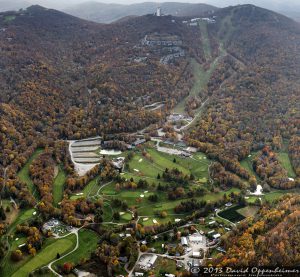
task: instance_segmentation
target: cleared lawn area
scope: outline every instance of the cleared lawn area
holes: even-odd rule
[[[138,182],[140,180],[147,180],[148,183],[156,183],[154,184],[162,183],[160,184],[166,183],[161,179],[157,179],[157,175],[156,177],[152,177],[144,176],[138,173],[139,172],[129,173],[127,172],[122,175],[125,179],[131,179],[131,178],[135,181],[133,182]],[[159,174],[162,175],[162,172]]]
[[[101,189],[100,193],[104,195],[109,195],[107,196],[116,195],[119,193],[115,190],[115,183],[112,183],[108,185]]]
[[[16,220],[18,213],[19,210],[15,208],[14,204],[9,201],[11,200],[3,199],[2,198],[1,203],[5,211],[6,217],[6,218],[5,222],[9,224],[9,225]],[[8,212],[6,212],[6,208],[9,207],[10,211]]]
[[[79,195],[73,194],[70,198],[73,200],[84,197],[91,197],[96,196],[97,193],[99,189],[102,184],[98,184],[99,177],[92,179],[84,188],[80,193],[79,191]],[[113,187],[114,187],[115,183],[112,183]]]
[[[247,217],[251,217],[255,215],[259,209],[259,207],[255,206],[249,206],[242,208],[236,211],[246,218]]]
[[[108,222],[112,221],[113,210],[111,206],[108,202],[104,202],[103,211],[103,218],[104,222]]]
[[[289,178],[295,178],[296,176],[288,154],[287,152],[279,152],[278,154],[277,152],[278,159],[283,167],[287,170]]]
[[[138,210],[138,214],[142,216],[155,216],[155,211],[165,211],[170,215],[174,214],[174,208],[182,202],[189,200],[190,199],[180,199],[175,201],[161,202],[159,201],[155,204],[147,202],[150,204],[141,207],[136,210]],[[240,189],[233,188],[225,192],[212,193],[209,193],[201,197],[195,197],[196,200],[216,201],[223,198],[224,193],[228,195],[232,192],[238,192],[239,190]]]
[[[33,213],[35,212],[35,209],[29,209],[27,210],[19,210],[19,212],[14,222],[9,226],[8,233],[12,232],[18,224],[20,224],[24,222],[33,217],[34,217]]]
[[[176,168],[181,171],[185,174],[190,174],[190,170],[185,167],[177,163],[174,163],[173,161],[174,157],[179,160],[181,159],[177,156],[173,155],[169,155],[158,151],[152,148],[148,148],[147,151],[153,159],[154,160],[154,164],[161,168],[163,170],[167,169],[165,168],[173,169],[171,168]]]
[[[176,168],[185,174],[189,175],[192,174],[198,179],[200,179],[205,182],[208,178],[208,167],[211,162],[204,153],[195,153],[192,158],[183,158],[177,155],[172,155],[158,151],[152,147],[148,147],[146,150],[153,160],[151,161],[147,159],[140,153],[136,153],[132,159],[129,163],[130,172],[126,172],[122,177],[128,178],[132,178],[136,181],[142,178],[149,179],[148,181],[158,183],[158,182],[163,183],[163,179],[158,180],[156,179],[158,174],[162,175],[163,171],[167,168],[171,169]],[[175,164],[172,160],[176,159]]]
[[[193,96],[198,96],[200,91],[204,89],[207,85],[209,78],[208,74],[205,71],[202,67],[196,60],[192,59],[191,61],[191,65],[194,76],[194,84],[189,94],[189,95],[176,105],[173,112],[178,113],[185,113],[185,106],[188,99]]]
[[[269,193],[264,196],[264,199],[271,202],[276,200],[283,196],[284,194],[288,193],[288,191],[284,192],[286,191],[277,191]]]
[[[223,42],[227,42],[231,35],[234,29],[231,21],[232,17],[232,12],[231,14],[225,17],[222,21],[222,27],[220,29],[218,34],[221,39]]]
[[[8,15],[4,17],[4,22],[10,22],[14,20],[15,20],[16,16],[12,15]]]
[[[122,190],[118,193],[115,193],[117,194],[111,196],[111,198],[117,198],[126,201],[129,206],[139,206],[145,204],[143,205],[150,203],[147,198],[148,198],[148,196],[152,194],[151,192],[145,193],[144,194],[144,190]],[[162,200],[166,200],[165,195],[165,193],[161,193],[159,196],[159,199]],[[141,197],[141,195],[144,195],[144,197]]]
[[[92,196],[97,193],[98,185],[97,186],[98,180],[98,178],[94,178],[96,179],[91,180],[85,187],[82,192],[85,194],[83,196],[89,197],[87,196]]]
[[[153,157],[154,162],[152,162],[147,159],[140,153],[135,153],[134,157],[132,159],[129,163],[129,167],[131,172],[138,175],[143,176],[151,177],[152,178],[156,178],[159,172],[161,175],[162,171],[166,168],[164,168],[155,164],[155,158]]]
[[[128,212],[125,212],[122,216],[121,214],[121,219],[126,222],[130,221],[131,219],[132,221],[132,214]]]
[[[256,199],[261,198],[263,202],[264,201],[266,200],[272,202],[278,199],[284,195],[290,193],[300,193],[299,189],[294,189],[290,190],[275,190],[260,196],[249,196],[249,199],[247,199],[248,204],[249,203],[255,203]]]
[[[212,59],[211,58],[211,50],[210,41],[208,36],[207,27],[207,23],[205,22],[199,22],[199,25],[201,33],[203,48],[206,60]]]
[[[23,168],[19,171],[18,176],[20,179],[22,181],[26,183],[30,192],[32,193],[35,198],[37,198],[39,197],[34,185],[30,177],[29,172],[29,167],[33,161],[37,156],[43,152],[43,149],[37,149],[26,163]]]
[[[46,265],[56,258],[57,253],[61,253],[59,254],[62,255],[67,252],[72,250],[75,246],[76,242],[76,238],[74,234],[62,239],[56,240],[54,242],[47,246],[42,248],[42,249],[36,256],[32,258],[11,275],[9,276],[18,277],[24,277],[29,275],[29,273],[38,268],[42,266]]]
[[[252,165],[252,162],[255,157],[258,153],[258,151],[254,152],[252,152],[249,156],[240,162],[241,166],[246,169],[249,173],[255,176],[258,181],[260,179],[258,175],[254,172]]]
[[[145,221],[144,222],[141,218],[139,222],[146,226],[153,225],[153,219],[155,219],[160,223],[174,222],[175,218],[181,218],[185,216],[184,214],[175,214],[174,209],[179,204],[183,201],[187,201],[189,199],[180,199],[175,201],[171,201],[167,199],[166,193],[162,192],[156,192],[149,191],[148,193],[144,193],[144,190],[122,190],[119,192],[112,195],[111,191],[115,189],[109,185],[102,192],[106,199],[113,198],[117,198],[126,201],[129,206],[136,206],[139,215],[142,216],[149,217],[149,220]],[[233,188],[225,192],[213,193],[209,193],[202,197],[197,197],[194,199],[200,200],[213,201],[217,201],[223,197],[224,193],[228,195],[232,192],[238,192],[240,189]],[[104,221],[110,221],[112,213],[111,208],[108,207],[104,209]],[[158,194],[158,200],[156,203],[150,202],[147,198],[154,193]],[[166,211],[168,214],[166,218],[161,218],[154,214],[162,211]],[[130,214],[125,213],[121,218],[124,221],[128,221],[132,218]],[[110,217],[106,219],[106,215]],[[144,197],[139,197],[144,194]],[[114,209],[118,211],[120,209]]]
[[[59,169],[58,174],[54,181],[53,188],[53,198],[54,204],[56,207],[61,200],[62,200],[63,194],[64,185],[66,178],[66,174],[61,166],[59,166]]]
[[[167,168],[171,169],[176,168],[184,173],[188,175],[192,174],[196,177],[196,181],[201,181],[202,183],[206,183],[208,178],[208,167],[211,162],[204,153],[195,153],[192,158],[183,158],[178,156],[160,152],[151,147],[147,147],[146,150],[149,154],[152,160],[153,161],[147,160],[141,153],[137,152],[129,163],[130,172],[123,173],[121,176],[127,179],[133,178],[136,183],[141,179],[144,179],[148,181],[150,185],[153,183],[157,184],[159,183],[163,184],[167,183],[162,178],[157,180],[157,174],[162,175],[163,171]],[[166,192],[159,192],[155,189],[151,187],[143,189],[127,190],[123,189],[119,191],[115,191],[115,182],[104,187],[101,191],[101,195],[108,201],[114,198],[122,199],[127,203],[129,207],[133,206],[137,207],[139,216],[149,217],[149,220],[143,222],[142,218],[139,222],[145,225],[153,225],[152,219],[156,219],[160,223],[165,223],[169,221],[174,222],[174,218],[183,218],[184,214],[178,215],[174,213],[174,208],[183,201],[187,201],[189,199],[181,199],[174,201],[168,200]],[[224,193],[229,194],[232,192],[237,192],[240,190],[234,188],[226,192],[222,191],[217,193],[208,193],[202,197],[197,197],[198,200],[217,201],[223,197]],[[149,201],[148,196],[154,193],[158,196],[158,201],[154,203]],[[165,218],[158,218],[160,217],[154,214],[165,210],[169,215]],[[127,221],[131,219],[131,214],[124,214],[121,218],[122,221]],[[200,185],[191,183],[189,188],[192,189]],[[111,207],[118,212],[122,210],[119,208]],[[135,168],[139,171],[134,171]],[[173,161],[175,157],[176,162]]]
[[[153,269],[154,275],[155,276],[163,276],[160,274],[160,270],[161,271],[174,274],[175,273],[177,272],[176,267],[176,262],[173,260],[165,258],[159,257],[158,256],[157,262],[156,260],[154,271]]]
[[[83,259],[89,259],[92,252],[96,250],[99,238],[98,234],[91,230],[85,229],[81,229],[79,232],[79,248],[74,252],[62,259],[53,264],[56,266],[62,265],[66,262],[71,262],[75,264],[77,264]]]

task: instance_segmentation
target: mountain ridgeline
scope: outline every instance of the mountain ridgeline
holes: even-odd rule
[[[2,128],[1,165],[8,165],[14,157],[10,154],[15,151],[15,146],[7,147],[8,142],[14,140],[20,153],[27,148],[21,141],[37,135],[37,133],[47,134],[54,138],[76,138],[103,133],[112,133],[133,132],[161,119],[163,114],[142,109],[144,105],[172,98],[174,103],[188,93],[191,81],[190,74],[187,69],[188,59],[181,59],[175,64],[163,67],[159,62],[160,56],[155,52],[149,52],[147,48],[141,46],[141,40],[148,34],[159,32],[180,37],[186,52],[200,60],[204,59],[201,44],[200,31],[195,31],[178,22],[173,23],[170,17],[145,16],[136,18],[121,24],[102,25],[82,20],[54,10],[50,10],[37,6],[33,6],[22,12],[0,14],[1,25],[0,42],[3,57],[0,62],[1,96],[1,124]],[[133,61],[139,57],[147,57],[147,62],[143,63]]]
[[[79,4],[66,9],[65,8],[65,12],[78,17],[89,20],[101,23],[110,23],[118,20],[124,17],[133,16],[140,16],[154,13],[158,7],[158,3],[152,2],[148,2],[128,5],[114,4],[108,4],[96,2],[84,2],[86,3]],[[159,4],[164,14],[169,15],[181,17],[185,17],[200,16],[200,15],[204,16],[218,9],[213,6],[205,4],[195,4],[185,3],[168,2]]]
[[[285,16],[251,5],[243,5],[210,11],[209,18],[195,23],[192,17],[204,14],[177,13],[185,17],[148,15],[131,17],[111,24],[101,24],[84,20],[58,11],[37,6],[32,6],[22,11],[0,13],[0,182],[6,182],[4,194],[11,197],[26,207],[34,207],[37,203],[25,184],[20,181],[17,174],[37,148],[44,148],[45,152],[30,170],[34,172],[49,163],[48,170],[52,172],[54,158],[61,164],[67,164],[67,172],[74,172],[69,180],[61,208],[52,206],[52,197],[47,197],[47,192],[51,186],[43,189],[42,199],[50,202],[36,207],[46,218],[61,215],[62,221],[69,217],[61,211],[84,198],[68,199],[78,179],[82,188],[100,167],[80,179],[72,169],[66,141],[98,136],[118,141],[134,142],[136,132],[152,125],[154,132],[166,123],[166,117],[172,113],[177,104],[188,98],[183,109],[185,114],[197,119],[184,131],[183,138],[188,145],[196,147],[214,162],[209,167],[209,176],[213,179],[215,187],[237,188],[244,192],[258,177],[264,185],[280,190],[295,189],[300,185],[300,25]],[[276,255],[265,260],[264,242],[259,246],[248,246],[233,247],[228,254],[217,256],[216,263],[223,265],[231,265],[240,248],[257,252],[243,258],[243,266],[259,261],[264,265],[276,265],[279,259]],[[278,220],[266,225],[264,231],[283,230],[288,226],[298,227],[299,198],[291,196],[283,204],[286,211],[280,214],[276,207],[272,206]],[[283,147],[287,149],[295,176],[291,179],[278,162],[275,152]],[[240,161],[248,157],[253,151],[257,153],[251,173],[241,166]],[[247,236],[256,239],[251,222],[238,230],[247,230]],[[246,237],[237,232],[229,237],[237,244]],[[207,85],[195,89],[195,85],[202,77],[207,79]],[[289,266],[299,262],[298,258],[285,256]],[[272,215],[266,210],[262,210],[261,215],[266,222]],[[104,159],[102,166],[109,173],[112,165]],[[199,118],[195,118],[198,106],[205,107]],[[290,230],[289,234],[299,241],[299,233]],[[157,103],[163,103],[161,109],[150,109]],[[172,139],[172,126],[168,125],[167,129]],[[273,250],[279,249],[275,242],[271,242]],[[105,21],[116,20],[119,16]],[[192,89],[194,95],[189,99]],[[223,244],[228,249],[232,246]],[[292,209],[285,208],[290,204]],[[256,229],[262,230],[258,224]],[[284,221],[279,225],[280,218]]]
[[[223,167],[235,172],[240,176],[244,176],[244,170],[238,166],[238,161],[246,157],[254,150],[260,150],[267,144],[280,149],[283,145],[283,141],[288,141],[288,145],[295,171],[299,173],[299,88],[300,58],[297,52],[300,48],[300,35],[299,24],[285,17],[267,10],[258,8],[250,5],[245,5],[221,10],[217,13],[218,19],[216,24],[211,28],[210,33],[212,37],[218,37],[228,54],[213,73],[208,85],[208,90],[212,98],[206,114],[202,117],[201,121],[189,137],[194,144],[202,147],[203,151],[210,152],[212,157],[216,158],[223,164],[217,169],[221,172]],[[287,177],[274,173],[267,176],[271,185],[271,178],[277,178],[286,184],[287,189],[291,185]],[[295,188],[299,185],[299,178],[292,184]],[[236,166],[232,166],[234,159]],[[214,124],[207,124],[214,121]]]

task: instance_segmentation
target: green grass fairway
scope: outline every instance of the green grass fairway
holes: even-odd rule
[[[118,193],[115,190],[115,183],[111,183],[101,189],[99,193],[101,194],[110,195],[115,195]]]
[[[54,181],[53,188],[53,201],[55,206],[59,205],[58,204],[62,199],[63,195],[64,185],[66,178],[66,174],[61,166],[59,166],[59,171],[57,176]]]
[[[38,198],[38,193],[30,177],[29,172],[29,167],[33,161],[37,156],[43,152],[43,149],[37,149],[26,163],[23,168],[19,171],[18,176],[20,179],[22,181],[26,183],[30,192],[34,195],[35,198]]]
[[[173,168],[177,168],[185,174],[193,174],[197,179],[201,179],[202,182],[206,182],[208,178],[208,167],[211,162],[204,153],[195,153],[192,158],[183,158],[176,155],[172,155],[157,151],[156,149],[149,147],[145,149],[150,155],[153,161],[151,162],[144,157],[139,153],[135,154],[129,165],[131,173],[125,173],[122,177],[128,178],[132,178],[137,182],[140,178],[144,178],[151,182],[159,183],[158,182],[164,183],[162,179],[158,180],[156,179],[158,172],[161,176],[163,171],[167,168],[171,169]],[[176,163],[173,162],[174,158],[176,159]],[[138,171],[133,170],[137,169]]]
[[[287,152],[279,152],[278,154],[277,152],[278,159],[283,167],[287,170],[289,178],[295,178],[296,176],[288,154]]]
[[[56,266],[62,265],[66,262],[71,262],[75,264],[77,264],[83,259],[89,259],[92,252],[96,250],[99,238],[98,234],[91,230],[85,229],[81,229],[79,232],[79,248],[74,252],[62,259],[53,264]]]
[[[158,211],[165,211],[170,215],[174,214],[174,208],[182,202],[189,200],[187,199],[179,199],[179,200],[162,202],[163,201],[158,201],[158,202],[154,204],[149,202],[145,205],[146,204],[141,203],[139,208],[137,210],[139,215],[144,216],[155,217],[155,212]],[[217,201],[223,198],[224,192],[228,195],[232,192],[237,192],[240,190],[236,188],[233,188],[225,192],[224,191],[217,193],[209,193],[201,197],[196,197],[194,198],[200,201],[201,200],[212,201]],[[168,220],[169,215],[166,219],[167,222]],[[173,218],[174,217],[172,215],[171,222]]]
[[[208,167],[211,161],[206,158],[205,154],[201,153],[196,153],[193,158],[183,158],[176,155],[172,155],[157,151],[156,149],[149,147],[145,150],[151,155],[152,161],[145,158],[142,154],[136,153],[130,162],[129,161],[130,174],[127,173],[122,177],[129,178],[133,177],[136,181],[141,178],[146,178],[153,179],[153,181],[157,182],[156,178],[158,174],[162,175],[163,171],[167,168],[171,169],[176,168],[185,174],[189,175],[192,173],[195,177],[199,178],[208,178]],[[173,162],[174,158],[176,159],[176,163]]]
[[[241,214],[236,211],[242,207],[238,206],[235,206],[228,209],[224,210],[219,213],[219,216],[224,218],[232,222],[237,222],[243,220],[245,217]]]
[[[152,148],[148,148],[147,151],[153,159],[154,160],[154,164],[161,168],[163,170],[167,169],[165,168],[173,169],[171,168],[176,168],[185,174],[190,174],[190,170],[185,167],[177,163],[174,163],[173,160],[174,157],[180,159],[178,156],[169,155],[158,151]]]
[[[20,234],[19,234],[15,237],[19,239],[17,241],[14,239],[11,244],[11,251],[13,251],[19,248],[18,247],[18,246],[23,244],[26,243],[26,237],[24,235]]]
[[[16,271],[12,275],[8,275],[6,276],[21,277],[26,277],[30,274],[29,273],[36,269],[41,267],[42,266],[46,265],[56,258],[56,254],[58,253],[63,254],[67,252],[72,250],[75,246],[76,242],[76,238],[75,235],[71,235],[67,237],[62,239],[56,240],[54,242],[47,246],[42,248],[43,249],[39,252],[38,252],[36,256],[32,258]],[[14,266],[14,264],[11,265]]]
[[[240,162],[241,166],[248,171],[251,175],[255,176],[257,180],[259,180],[259,176],[255,173],[252,166],[252,162],[255,157],[258,153],[258,151],[255,151],[250,153],[250,158],[249,156],[245,158],[245,159]]]
[[[196,177],[194,182],[190,182],[189,188],[194,189],[202,185],[201,182],[205,185],[208,179],[208,167],[211,162],[204,153],[195,153],[192,158],[184,158],[175,155],[171,155],[157,151],[155,148],[148,145],[145,149],[147,153],[149,153],[151,160],[145,158],[140,152],[136,152],[129,164],[129,168],[130,172],[123,173],[122,176],[127,179],[133,178],[136,183],[141,179],[144,179],[148,181],[150,185],[160,183],[163,185],[167,183],[162,178],[157,180],[157,173],[161,175],[166,168],[177,168],[185,174],[189,175],[192,174]],[[184,214],[175,214],[174,208],[183,201],[187,201],[189,199],[181,199],[173,201],[169,200],[166,192],[157,192],[153,186],[146,189],[139,189],[131,190],[121,189],[118,193],[115,189],[115,184],[110,184],[101,189],[101,195],[108,201],[114,198],[122,199],[127,203],[129,207],[136,206],[139,216],[149,217],[149,220],[145,221],[145,222],[141,220],[140,223],[146,226],[153,225],[153,219],[156,219],[160,223],[174,222],[175,218],[181,218],[185,216]],[[202,197],[196,197],[197,200],[217,201],[223,197],[224,191],[217,193],[208,193]],[[158,201],[154,203],[148,200],[149,195],[154,193],[158,196]],[[169,215],[163,219],[155,214],[165,210]],[[127,221],[131,219],[130,215],[124,214],[126,215],[121,216],[121,221]],[[240,190],[234,188],[224,193],[238,192]],[[120,208],[112,207],[113,211],[120,212]],[[134,169],[138,169],[138,171],[134,171]],[[144,192],[148,190],[148,194]],[[174,162],[174,157],[177,161]]]
[[[277,200],[286,194],[291,193],[300,193],[299,189],[293,189],[291,190],[275,190],[265,194],[261,196],[253,196],[249,196],[249,199],[247,199],[247,202],[252,204],[255,203],[256,199],[260,198],[259,197],[263,200],[261,201],[267,201],[272,202]]]
[[[115,193],[117,194],[111,196],[111,198],[117,198],[126,201],[129,206],[133,206],[148,205],[149,203],[148,199],[146,198],[152,193],[148,192],[146,195],[144,192],[144,190],[122,190],[118,193]],[[165,194],[166,193],[162,193],[160,199],[166,201]],[[141,195],[144,195],[144,198],[141,197]],[[139,198],[141,202],[136,201],[138,200]],[[102,192],[105,193],[105,192],[106,191]],[[164,198],[162,197],[163,195],[164,197]]]
[[[98,184],[98,178],[95,178],[89,182],[85,187],[82,192],[85,194],[83,196],[87,197],[92,196],[96,194],[98,189],[97,182]]]
[[[285,194],[289,192],[285,191],[275,191],[270,193],[269,193],[264,196],[264,199],[268,201],[272,202],[278,199],[284,195]]]
[[[152,178],[156,178],[159,172],[161,174],[162,172],[165,168],[162,167],[157,165],[144,157],[141,153],[136,153],[132,159],[129,163],[130,172],[140,176],[142,177],[145,176]]]
[[[126,222],[130,222],[128,221],[132,220],[132,214],[128,212],[125,212],[125,214],[121,215],[121,219],[125,221]]]
[[[29,209],[27,210],[20,210],[14,222],[10,225],[8,229],[8,233],[10,233],[14,230],[17,225],[22,223],[35,216],[33,214],[35,211],[35,209]]]
[[[16,227],[17,225],[22,223],[33,217],[33,212],[36,210],[32,209],[28,209],[30,210],[23,210],[19,211],[16,218],[13,223],[9,226],[6,234],[9,235],[13,235]],[[13,268],[16,266],[10,261],[10,257],[11,251],[9,251],[6,256],[5,256],[1,262],[3,276],[11,276],[11,274],[17,269]],[[9,238],[9,242],[11,246],[11,250],[15,250],[17,246],[23,243],[24,242],[21,234],[18,235],[12,236],[13,237]],[[2,236],[1,239],[6,240],[7,236]],[[15,238],[19,238],[18,242],[17,240],[16,242]],[[18,264],[22,263],[22,261],[18,263]]]

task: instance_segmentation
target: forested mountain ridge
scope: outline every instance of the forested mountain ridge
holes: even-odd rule
[[[124,23],[108,25],[101,25],[81,20],[54,10],[50,10],[37,6],[32,6],[25,11],[13,13],[4,13],[0,15],[1,25],[0,39],[2,54],[0,64],[1,94],[1,166],[7,166],[13,160],[26,150],[27,146],[32,144],[32,139],[42,133],[48,138],[79,138],[103,133],[119,133],[138,130],[160,120],[162,116],[161,112],[143,110],[144,105],[157,101],[163,101],[172,96],[175,101],[189,92],[190,74],[186,69],[187,59],[180,59],[177,65],[163,66],[159,63],[160,56],[155,53],[148,53],[147,63],[134,62],[135,57],[145,57],[148,51],[139,45],[146,34],[157,32],[174,34],[182,39],[186,51],[200,60],[203,58],[200,35],[194,39],[195,32],[178,22],[173,23],[170,17],[162,17],[146,16],[133,19]]]
[[[232,267],[241,266],[239,267],[248,266],[294,266],[299,264],[300,260],[299,254],[300,236],[299,230],[300,196],[296,196],[286,195],[282,201],[276,204],[270,205],[261,209],[255,218],[250,218],[242,223],[235,231],[223,238],[224,246],[227,251],[226,254],[219,254],[214,263],[220,266],[227,266]]]
[[[203,149],[211,153],[212,157],[217,157],[226,168],[232,170],[233,166],[228,165],[234,161],[240,160],[248,156],[251,151],[260,149],[267,144],[279,149],[283,146],[283,141],[288,140],[295,170],[299,174],[299,128],[299,86],[300,58],[297,54],[300,49],[300,31],[299,24],[281,15],[249,5],[228,8],[218,12],[219,19],[216,25],[211,26],[210,32],[211,36],[220,38],[228,54],[221,65],[215,70],[208,86],[208,91],[212,92],[211,101],[206,113],[202,118],[199,124],[191,134],[191,138],[199,142]],[[239,176],[245,177],[242,169],[238,167],[234,170]],[[299,184],[299,179],[294,183],[294,187]]]
[[[148,14],[153,14],[160,5],[163,13],[169,15],[180,17],[188,17],[205,15],[209,12],[219,9],[211,5],[203,4],[179,3],[173,2],[159,3],[149,2],[133,4],[129,5],[113,4],[108,4],[90,1],[69,7],[64,11],[70,14],[85,19],[101,23],[109,23],[120,19],[124,17],[131,16],[140,16]]]
[[[123,254],[130,259],[131,268],[138,258],[137,241],[178,226],[189,219],[199,222],[198,216],[208,217],[225,204],[245,205],[247,196],[260,184],[269,189],[298,191],[300,181],[300,90],[300,25],[281,15],[250,5],[244,5],[217,10],[209,20],[205,19],[195,23],[189,18],[150,15],[133,18],[107,25],[90,22],[53,10],[33,6],[24,11],[0,13],[0,170],[1,196],[17,203],[21,209],[34,207],[39,227],[50,218],[54,217],[69,225],[81,226],[90,215],[96,219],[95,230],[104,236],[94,256],[95,261],[106,263],[112,274],[121,268],[118,259]],[[223,243],[228,253],[215,257],[214,264],[233,265],[241,251],[244,255],[239,265],[275,265],[283,256],[285,265],[295,265],[300,261],[297,255],[299,240],[299,196],[289,195],[280,202],[272,204],[258,200],[257,206],[263,206],[257,216],[234,228],[228,236],[234,245]],[[117,143],[129,145],[124,161],[128,176],[122,177],[111,160],[101,157],[99,164],[83,175],[78,174],[71,160],[73,140],[88,138],[101,136],[110,148],[121,148]],[[160,197],[164,194],[164,204],[173,203],[168,212],[185,212],[178,222],[171,221],[148,226],[144,226],[138,215],[139,204],[148,201],[153,208]],[[177,143],[176,133],[182,135],[182,142],[196,147],[197,163],[191,164],[186,156],[175,157],[165,154],[159,155],[158,128],[165,132],[165,142]],[[182,113],[189,122],[180,134],[169,121],[170,117],[181,117],[173,111],[185,99]],[[54,198],[54,185],[58,168],[63,168],[64,175],[58,202]],[[281,163],[277,152],[284,148],[290,164],[293,179]],[[106,219],[110,226],[104,231],[102,223],[111,207],[104,206],[104,201],[118,210]],[[129,219],[116,223],[116,229],[111,228],[111,219],[120,220],[121,211],[127,213]],[[141,165],[151,172],[151,185],[137,168]],[[143,135],[143,145],[136,144],[137,131],[148,128]],[[156,208],[151,217],[165,218],[167,212]],[[131,229],[129,239],[121,240],[119,233],[125,231],[129,225]],[[249,168],[243,167],[241,162],[253,154]],[[26,165],[29,183],[19,177]],[[177,59],[165,61],[172,51],[177,55]],[[0,223],[0,233],[7,232],[7,225]],[[126,198],[117,198],[115,193],[126,192]],[[20,233],[35,233],[21,226]],[[98,192],[105,187],[108,191],[105,197]],[[286,250],[276,239],[276,234],[286,246]],[[39,241],[36,245],[38,251],[43,242],[36,236]],[[268,246],[274,251],[274,255],[267,253]],[[200,164],[208,167],[199,172]],[[95,192],[91,198],[89,185]],[[152,197],[144,197],[150,189]],[[136,195],[127,203],[128,195]],[[8,255],[1,249],[0,257]],[[145,142],[153,137],[155,142]],[[163,47],[170,43],[173,48]],[[87,192],[81,192],[88,186]]]
[[[5,167],[17,158],[23,160],[22,155],[38,134],[46,134],[46,138],[77,138],[104,133],[115,133],[135,131],[162,119],[163,115],[159,112],[143,110],[141,106],[157,101],[163,101],[172,97],[166,108],[171,107],[178,100],[188,93],[191,81],[191,74],[186,70],[187,60],[183,59],[177,65],[163,66],[159,64],[157,54],[152,53],[146,63],[137,63],[132,60],[147,54],[139,45],[142,38],[147,34],[156,32],[172,34],[182,38],[187,52],[201,62],[205,62],[200,31],[168,17],[147,16],[132,18],[124,22],[107,25],[101,25],[81,20],[54,10],[48,10],[36,5],[23,12],[1,14],[1,46],[3,57],[0,62],[1,94],[1,113],[2,151],[1,164]],[[237,161],[247,156],[251,150],[259,149],[268,143],[280,148],[283,140],[290,140],[290,150],[296,172],[299,172],[299,156],[295,150],[299,148],[299,54],[299,25],[286,17],[249,5],[221,9],[216,12],[217,23],[208,27],[213,55],[217,55],[221,48],[225,48],[228,54],[214,72],[208,86],[208,92],[211,98],[207,111],[193,132],[185,135],[192,145],[196,145],[220,161],[222,165],[241,176],[251,178],[241,168],[237,167]],[[115,112],[115,107],[122,105],[122,109]]]

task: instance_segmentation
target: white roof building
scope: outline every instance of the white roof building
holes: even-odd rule
[[[181,243],[183,246],[187,246],[188,244],[187,238],[185,237],[181,237]]]
[[[212,236],[214,237],[212,238],[216,239],[221,237],[222,236],[218,233]]]
[[[152,255],[152,256],[148,263],[148,266],[151,267],[154,265],[158,256],[156,255]]]
[[[195,257],[200,257],[200,252],[198,251],[196,251],[192,253],[192,256]]]
[[[195,233],[197,234],[190,235],[189,237],[189,241],[195,243],[202,242],[203,237],[199,234]]]
[[[197,148],[193,147],[187,147],[186,151],[189,152],[196,153],[197,152]]]

